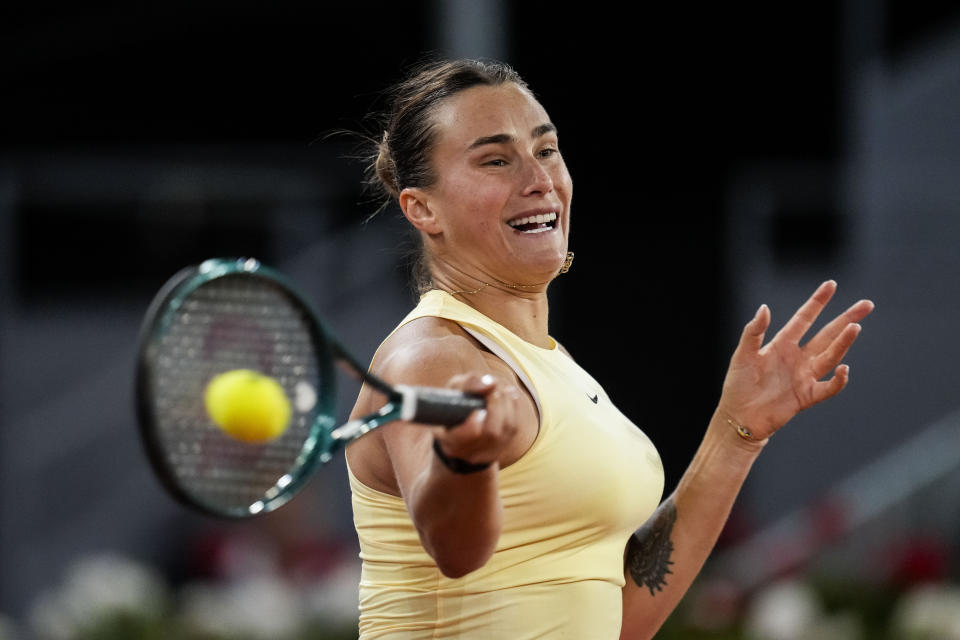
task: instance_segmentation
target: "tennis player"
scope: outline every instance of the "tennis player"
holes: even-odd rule
[[[709,555],[749,470],[770,436],[801,410],[834,396],[848,383],[849,369],[842,361],[874,304],[862,299],[799,345],[836,290],[835,282],[824,282],[776,335],[764,343],[772,315],[763,305],[744,328],[703,441],[676,489],[663,500],[664,473],[655,445],[619,411],[601,387],[548,333],[548,284],[570,266],[571,177],[560,152],[557,128],[522,79],[504,63],[457,60],[425,64],[396,86],[376,150],[372,178],[398,205],[423,242],[417,278],[421,302],[381,344],[371,369],[390,382],[451,387],[484,395],[488,406],[450,430],[397,422],[353,443],[347,450],[355,523],[361,547],[360,632],[361,639],[584,639],[651,638],[675,607]],[[363,388],[353,415],[374,411],[383,402],[372,389]]]

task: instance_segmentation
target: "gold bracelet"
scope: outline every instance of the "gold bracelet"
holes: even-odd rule
[[[737,422],[727,415],[725,418],[726,422],[734,428],[738,436],[747,441],[756,443],[760,443],[765,441],[756,440],[751,430],[745,426]]]

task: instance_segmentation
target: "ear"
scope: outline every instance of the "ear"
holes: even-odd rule
[[[425,191],[418,188],[404,188],[399,195],[398,201],[404,215],[415,228],[425,233],[432,235],[439,234],[442,230],[434,212],[429,205],[429,200]]]

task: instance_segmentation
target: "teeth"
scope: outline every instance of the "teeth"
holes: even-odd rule
[[[527,224],[544,224],[552,222],[556,220],[557,216],[556,212],[551,212],[546,214],[542,214],[511,220],[508,224],[513,227],[518,227]]]

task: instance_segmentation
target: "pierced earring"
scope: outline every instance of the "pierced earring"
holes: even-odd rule
[[[564,262],[560,270],[559,269],[559,274],[564,274],[568,272],[572,264],[574,257],[574,252],[568,251]]]

